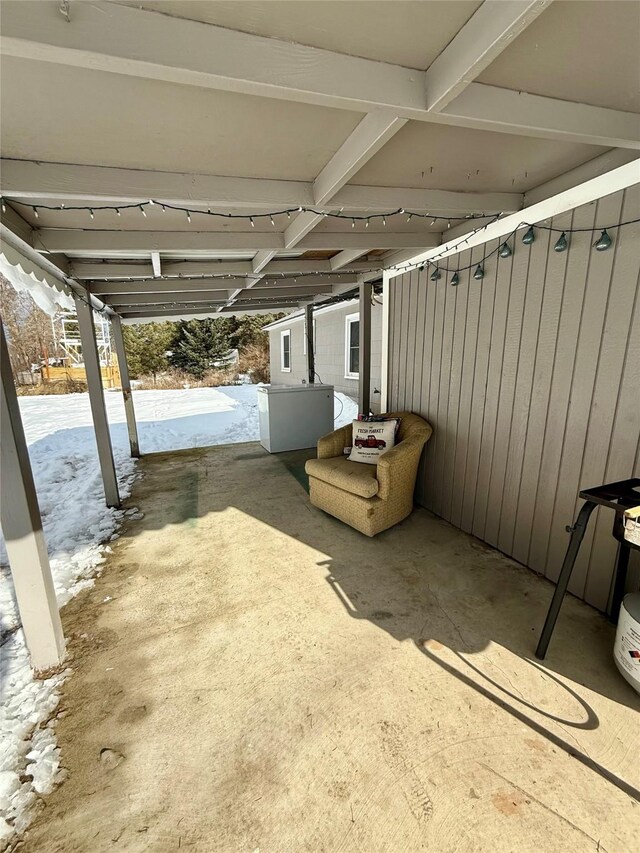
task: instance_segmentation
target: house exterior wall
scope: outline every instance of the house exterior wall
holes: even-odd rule
[[[579,489],[640,475],[640,302],[638,295],[640,224],[608,231],[615,244],[607,251],[597,252],[591,246],[604,226],[640,217],[640,188],[632,188],[557,217],[550,224],[555,228],[598,228],[597,232],[571,233],[569,250],[559,254],[552,249],[559,233],[539,230],[531,247],[521,244],[522,231],[510,243],[514,252],[511,258],[486,257],[484,280],[473,280],[473,269],[461,272],[459,287],[450,287],[451,272],[436,282],[429,281],[429,271],[408,273],[389,282],[389,409],[409,409],[423,415],[434,427],[420,470],[417,497],[426,508],[555,581],[569,540],[565,528],[576,516]],[[573,574],[570,591],[603,611],[607,608],[618,546],[611,534],[613,513],[600,508],[591,520]],[[480,262],[499,245],[494,242],[445,259],[450,270]]]
[[[357,400],[358,394],[358,380],[345,377],[345,350],[346,316],[358,312],[358,301],[350,301],[330,310],[315,312],[315,358],[316,382],[334,385],[335,389]],[[307,380],[306,358],[304,346],[305,321],[303,316],[291,318],[270,331],[270,364],[272,384],[297,385]],[[380,411],[382,335],[382,305],[377,302],[372,307],[371,362],[371,408],[376,413]],[[291,372],[281,370],[281,331],[291,330]]]

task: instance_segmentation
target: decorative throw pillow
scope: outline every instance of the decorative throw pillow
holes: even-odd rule
[[[353,461],[375,465],[382,454],[395,445],[395,438],[397,419],[388,419],[383,421],[367,422],[355,420],[352,425],[353,445],[349,460]]]

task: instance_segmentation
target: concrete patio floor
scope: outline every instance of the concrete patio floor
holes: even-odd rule
[[[640,806],[635,798],[640,782],[640,702],[612,664],[613,629],[602,616],[577,600],[567,599],[544,667],[532,656],[553,586],[421,509],[396,528],[370,540],[311,507],[299,479],[301,457],[268,455],[256,443],[146,456],[131,502],[145,512],[142,520],[129,522],[94,587],[71,602],[62,613],[75,671],[65,686],[57,732],[69,778],[49,797],[21,849],[46,853],[85,851],[350,851],[624,851],[637,849]]]

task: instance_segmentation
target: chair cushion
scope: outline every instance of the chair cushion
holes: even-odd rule
[[[378,491],[378,482],[376,478],[376,466],[367,464],[353,462],[344,457],[333,457],[322,459],[312,459],[307,461],[305,468],[307,474],[329,484],[337,487],[352,494],[367,498],[375,496]]]

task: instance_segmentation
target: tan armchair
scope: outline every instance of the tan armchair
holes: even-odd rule
[[[307,461],[305,469],[309,477],[311,503],[370,537],[396,524],[408,516],[413,508],[413,497],[418,466],[423,447],[432,433],[432,427],[420,417],[410,412],[387,413],[385,417],[399,417],[401,421],[396,445],[381,455],[377,465],[353,462],[343,455],[343,448],[352,444],[352,428],[349,424],[319,439],[317,447],[317,458]]]

